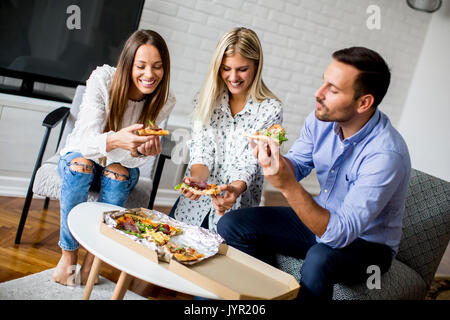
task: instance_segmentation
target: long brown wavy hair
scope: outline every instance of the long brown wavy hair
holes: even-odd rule
[[[161,82],[153,93],[147,95],[144,99],[146,100],[138,121],[140,123],[147,124],[149,120],[155,121],[160,111],[166,102],[169,94],[170,72],[170,60],[168,48],[163,38],[157,32],[150,30],[137,30],[128,38],[120,55],[110,89],[109,112],[107,122],[104,129],[104,132],[120,130],[123,116],[128,103],[128,92],[132,81],[131,77],[134,60],[137,49],[142,45],[147,44],[155,46],[158,50],[161,57],[164,74]]]

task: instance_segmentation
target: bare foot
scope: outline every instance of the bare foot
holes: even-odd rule
[[[83,264],[80,271],[80,282],[83,286],[84,285],[87,283],[89,275],[95,256],[89,252],[87,252],[84,259]],[[98,274],[94,284],[98,284],[99,281]]]
[[[74,286],[75,284],[76,269],[78,254],[78,250],[70,251],[62,250],[62,255],[58,263],[52,276],[54,282],[70,286]]]

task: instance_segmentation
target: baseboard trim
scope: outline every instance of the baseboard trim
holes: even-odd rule
[[[17,197],[25,197],[28,189],[30,178],[13,176],[5,176],[3,174],[0,178],[0,196]],[[35,198],[43,198],[37,196]]]
[[[0,196],[13,197],[20,197],[25,198],[28,190],[29,182],[29,178],[22,177],[4,176],[0,176]],[[179,195],[178,191],[167,189],[159,189],[157,195],[155,199],[155,205],[160,206],[172,206],[175,202]],[[44,197],[36,195],[33,195],[33,198],[39,199],[43,199]]]
[[[8,176],[0,175],[0,196],[17,197],[25,197],[28,190],[29,178],[23,177],[12,176]],[[156,196],[155,201],[155,206],[173,206],[175,202],[180,194],[176,190],[160,188]],[[320,187],[316,184],[310,181],[301,182],[302,184],[309,193],[313,195],[316,195],[320,193]],[[272,187],[267,183],[264,187],[265,192],[277,192],[279,191]],[[261,200],[261,205],[265,204],[264,196],[263,192],[263,197]],[[32,196],[37,199],[42,199],[43,197],[35,195]]]

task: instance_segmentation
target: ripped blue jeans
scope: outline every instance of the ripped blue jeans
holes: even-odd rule
[[[99,196],[97,201],[117,205],[123,207],[130,191],[134,188],[138,181],[140,172],[138,168],[127,168],[129,173],[127,180],[115,180],[104,175],[105,168],[92,161],[93,166],[86,166],[92,169],[92,173],[79,172],[71,169],[70,166],[72,160],[79,157],[83,157],[81,153],[75,152],[70,152],[60,157],[58,164],[58,172],[62,180],[60,199],[60,239],[58,244],[63,250],[72,251],[78,249],[79,245],[70,232],[67,222],[68,215],[72,208],[81,203],[87,201],[89,191],[99,191]]]

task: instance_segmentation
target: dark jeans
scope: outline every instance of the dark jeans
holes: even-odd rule
[[[385,245],[369,242],[359,238],[344,248],[336,249],[324,244],[316,242],[315,236],[301,221],[290,207],[255,207],[228,212],[219,221],[217,228],[219,233],[226,241],[230,245],[236,248],[272,265],[276,266],[275,254],[278,253],[304,259],[304,263],[301,269],[301,287],[298,298],[302,300],[320,299],[331,300],[333,292],[333,285],[337,283],[352,284],[366,281],[371,274],[367,274],[367,267],[371,265],[377,265],[382,273],[388,270],[392,260],[391,249]]]

